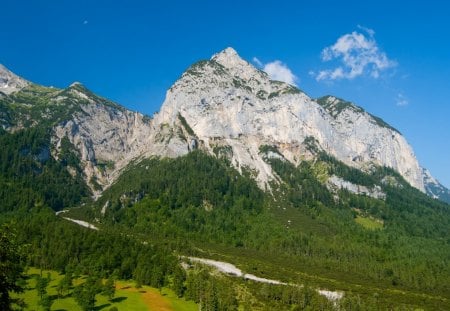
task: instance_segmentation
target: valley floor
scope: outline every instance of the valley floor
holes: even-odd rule
[[[116,290],[114,298],[110,301],[105,297],[101,295],[97,295],[96,310],[109,310],[114,307],[119,310],[148,311],[194,311],[198,309],[197,305],[193,302],[178,298],[170,289],[164,288],[161,291],[155,288],[144,286],[137,288],[135,283],[132,281],[121,280],[116,282]],[[55,271],[43,270],[31,268],[27,271],[27,286],[24,293],[15,296],[18,298],[22,298],[26,304],[25,310],[41,310],[42,308],[39,304],[39,299],[36,287],[35,277],[41,274],[45,277],[50,272],[51,281],[48,287],[48,293],[53,301],[51,310],[68,311],[82,310],[73,297],[69,294],[58,297],[56,288],[58,283],[64,276]],[[75,284],[82,282],[82,277],[75,280]]]

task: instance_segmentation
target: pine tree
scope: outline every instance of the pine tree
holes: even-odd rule
[[[53,305],[53,301],[49,295],[48,294],[44,294],[40,300],[39,303],[39,305],[41,305],[45,311],[49,311],[50,310],[52,305]]]
[[[24,257],[23,250],[17,242],[15,231],[8,225],[4,225],[0,227],[0,309],[6,311],[12,309],[12,304],[20,304],[19,300],[11,298],[10,292],[19,293],[24,291],[20,281],[24,278],[24,270],[23,259]]]
[[[86,282],[75,287],[73,294],[77,302],[81,308],[85,311],[90,311],[95,309],[95,305],[96,299],[95,297],[99,290],[96,285],[97,281],[94,277],[89,277]]]
[[[114,280],[112,276],[110,276],[106,281],[104,285],[103,286],[102,294],[107,297],[108,297],[109,301],[110,299],[111,301],[115,294],[115,284]]]
[[[50,281],[50,276],[49,273],[47,277],[42,277],[42,275],[40,275],[36,276],[36,290],[41,300],[45,294],[46,296],[47,292],[47,287]]]
[[[179,266],[177,266],[173,274],[173,284],[172,286],[175,293],[178,297],[182,297],[184,293],[185,289],[185,287],[184,283],[186,279],[186,274],[184,270]]]
[[[63,278],[60,281],[57,286],[58,295],[61,296],[65,293],[69,293],[68,292],[72,286],[73,282],[73,276],[71,271],[67,271]]]

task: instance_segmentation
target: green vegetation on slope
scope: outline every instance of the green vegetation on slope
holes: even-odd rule
[[[324,96],[317,99],[317,103],[323,107],[326,110],[335,118],[342,112],[347,109],[352,110],[357,113],[367,113],[373,120],[378,126],[384,127],[392,130],[398,133],[400,133],[399,131],[390,125],[380,118],[371,114],[367,112],[362,108],[350,102],[346,101],[342,99],[336,98],[336,101],[330,101],[331,96]]]
[[[174,238],[189,238],[194,237],[215,241],[221,241],[238,246],[242,244],[242,237],[248,233],[248,227],[245,223],[258,215],[264,206],[264,194],[253,181],[241,175],[221,162],[198,151],[189,154],[189,156],[176,159],[150,159],[131,166],[114,185],[109,188],[96,204],[99,209],[106,206],[106,210],[103,222],[107,224],[125,224],[137,232]]]
[[[0,145],[5,147],[0,149],[0,212],[27,209],[37,206],[48,206],[58,211],[64,207],[76,206],[91,194],[80,174],[72,177],[66,168],[68,164],[79,169],[79,161],[68,143],[63,145],[63,155],[61,161],[57,161],[50,155],[50,132],[40,127],[36,127],[16,132],[12,134],[6,133],[0,136]]]
[[[359,224],[365,228],[371,230],[378,230],[383,228],[383,224],[382,221],[369,217],[356,216],[355,221],[355,222]]]
[[[394,301],[408,303],[397,296],[391,297],[389,293],[400,290],[412,294],[407,298],[420,306],[420,300],[410,297],[420,293],[447,298],[450,287],[449,211],[448,205],[429,198],[407,184],[398,174],[387,169],[376,169],[369,175],[348,167],[332,158],[323,156],[316,162],[303,162],[297,167],[278,159],[267,159],[282,180],[282,184],[273,186],[273,196],[261,192],[250,178],[239,174],[221,161],[197,151],[176,159],[152,159],[130,166],[119,180],[97,201],[94,215],[90,207],[70,211],[73,215],[101,219],[104,226],[128,229],[146,239],[175,241],[179,251],[202,255],[193,248],[185,246],[188,240],[201,249],[233,254],[229,261],[241,264],[252,260],[246,255],[255,252],[265,260],[254,267],[268,265],[265,275],[292,281],[289,276],[301,272],[310,282],[333,288],[345,288],[368,295],[362,288],[371,288],[383,295],[377,303],[381,305]],[[338,200],[317,178],[317,174],[324,175],[324,170],[359,184],[368,185],[380,184],[387,197],[385,201],[340,190]],[[358,209],[363,217],[381,219],[384,224],[384,230],[368,230],[357,223]],[[397,184],[387,185],[379,181],[386,174],[397,180]],[[99,211],[106,206],[104,217]]]

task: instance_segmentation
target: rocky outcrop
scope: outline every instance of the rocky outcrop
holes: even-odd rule
[[[337,176],[333,175],[327,180],[326,185],[331,192],[336,193],[340,190],[344,189],[352,193],[361,195],[365,195],[373,198],[378,199],[384,200],[386,198],[386,194],[382,191],[381,187],[377,185],[371,188],[365,186],[354,184],[341,178]]]

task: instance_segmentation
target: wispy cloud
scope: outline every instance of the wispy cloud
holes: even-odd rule
[[[264,71],[268,74],[270,79],[284,82],[292,85],[297,86],[298,77],[292,72],[288,66],[279,60],[276,60],[265,64],[261,62],[257,57],[253,57],[253,62]]]
[[[410,103],[409,102],[407,98],[405,97],[403,93],[398,93],[396,99],[396,105],[401,107],[406,106]]]
[[[259,67],[263,67],[263,63],[256,57],[253,57],[252,61]]]
[[[334,68],[322,70],[317,72],[311,71],[310,74],[314,76],[317,81],[347,79],[352,79],[361,76],[369,76],[375,79],[379,78],[381,72],[389,68],[395,67],[398,64],[394,61],[389,59],[386,54],[379,47],[374,37],[375,33],[372,29],[366,28],[362,26],[357,26],[363,32],[354,31],[351,33],[343,35],[332,45],[323,49],[321,54],[322,62],[329,62],[333,61],[337,64]]]

